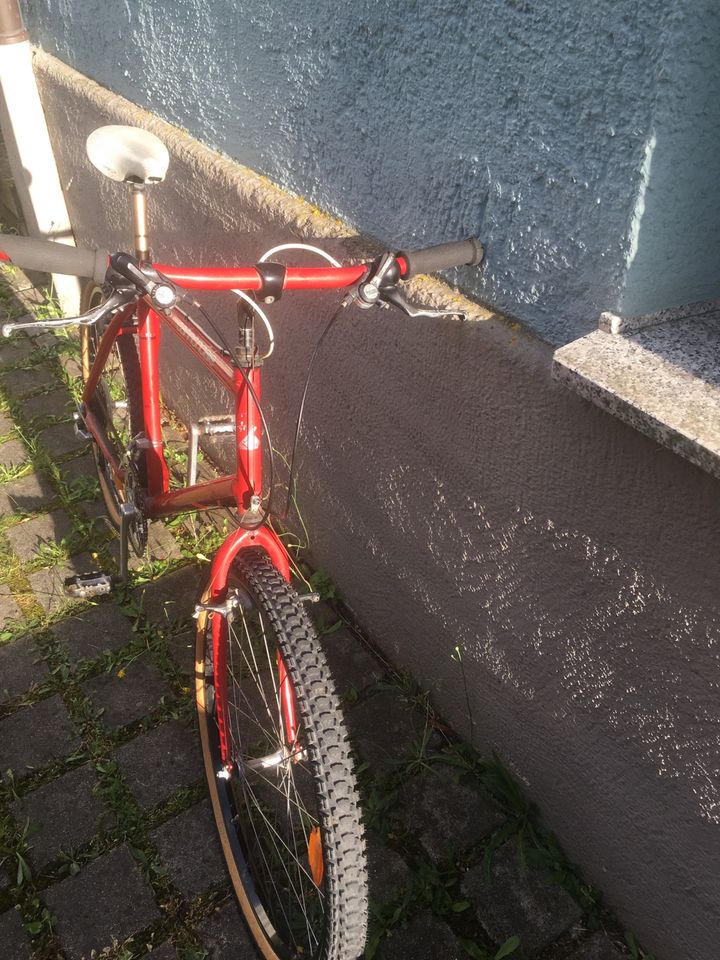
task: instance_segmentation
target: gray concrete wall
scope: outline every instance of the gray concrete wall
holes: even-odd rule
[[[451,0],[358,0],[352,3],[323,0],[294,4],[248,0],[148,0],[136,4],[88,0],[26,0],[32,39],[87,75],[388,244],[421,246],[478,232],[488,245],[488,262],[482,276],[466,273],[461,280],[471,293],[520,319],[551,343],[564,343],[594,328],[601,311],[640,313],[720,295],[720,151],[716,140],[720,114],[719,12],[715,0],[534,0],[486,0],[464,5]]]
[[[480,749],[495,748],[524,782],[571,856],[660,960],[715,957],[720,940],[718,839],[720,835],[719,703],[720,599],[720,483],[550,381],[551,348],[520,327],[478,310],[468,324],[358,314],[343,317],[323,348],[321,368],[310,389],[298,491],[317,560],[330,571],[362,623],[391,656],[414,672],[443,713],[467,736],[472,732],[454,649],[459,644],[467,673],[475,742]],[[97,125],[110,122],[145,124],[164,138],[172,155],[169,181],[151,191],[156,255],[162,261],[253,262],[262,250],[281,239],[326,237],[335,252],[363,249],[364,241],[342,225],[42,55],[37,73],[78,241],[129,247],[129,206],[122,187],[101,179],[83,157],[84,138]],[[273,312],[279,346],[265,373],[265,397],[278,448],[288,451],[307,358],[335,302],[332,296],[286,296]],[[168,341],[167,395],[181,413],[224,410],[222,399]],[[227,296],[206,297],[230,336],[233,310]],[[442,298],[442,285],[429,284],[429,295]]]

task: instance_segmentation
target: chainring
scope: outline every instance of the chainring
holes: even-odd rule
[[[140,482],[136,464],[131,454],[127,461],[125,468],[124,501],[135,506],[135,511],[128,528],[128,539],[138,558],[144,555],[148,541],[148,524],[146,512],[145,495]]]

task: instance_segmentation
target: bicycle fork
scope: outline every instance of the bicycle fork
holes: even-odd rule
[[[210,577],[211,589],[207,602],[196,605],[195,618],[212,614],[211,622],[215,697],[215,712],[223,772],[219,775],[229,778],[233,769],[227,690],[227,660],[228,626],[236,614],[241,600],[228,587],[230,568],[241,550],[258,546],[267,553],[273,565],[285,580],[290,581],[290,563],[285,548],[277,536],[269,527],[262,526],[255,529],[239,529],[233,532],[220,547],[213,560]],[[294,692],[284,663],[281,658],[278,663],[278,687],[280,694],[284,741],[274,759],[277,764],[280,753],[290,756],[297,742],[298,726]]]
[[[230,748],[230,720],[228,712],[227,681],[227,651],[229,639],[229,626],[235,618],[242,602],[238,594],[231,592],[223,602],[197,604],[195,611],[195,618],[212,613],[211,625],[213,654],[212,673],[213,677],[215,718],[218,726],[222,766],[218,776],[228,780],[237,764],[237,758],[233,757]],[[288,762],[296,762],[303,757],[302,751],[298,749],[298,723],[295,696],[285,663],[278,650],[276,654],[277,678],[283,733],[283,741],[274,753],[250,760],[246,758],[241,762],[249,769],[266,769],[280,766]]]

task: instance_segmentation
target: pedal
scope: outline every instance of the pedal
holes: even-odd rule
[[[85,574],[80,574],[67,578],[64,582],[64,590],[67,595],[75,599],[88,599],[109,594],[113,586],[113,579],[110,575],[97,571]]]

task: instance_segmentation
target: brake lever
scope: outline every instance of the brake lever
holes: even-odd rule
[[[397,276],[397,262],[394,255],[386,252],[380,260],[375,262],[372,269],[361,281],[346,299],[345,306],[354,300],[360,308],[367,309],[377,305],[382,305],[382,286],[388,274]]]
[[[74,325],[87,326],[94,324],[107,313],[113,312],[137,298],[136,290],[129,289],[116,290],[104,303],[77,317],[67,318],[61,318],[54,320],[47,319],[38,321],[6,323],[2,325],[2,336],[8,338],[14,332],[19,330],[40,329],[58,329]]]
[[[466,320],[466,315],[463,311],[431,310],[413,306],[396,286],[392,286],[380,290],[379,294],[382,301],[390,303],[404,312],[410,318],[423,317],[434,318],[449,317],[456,317],[461,320]]]

